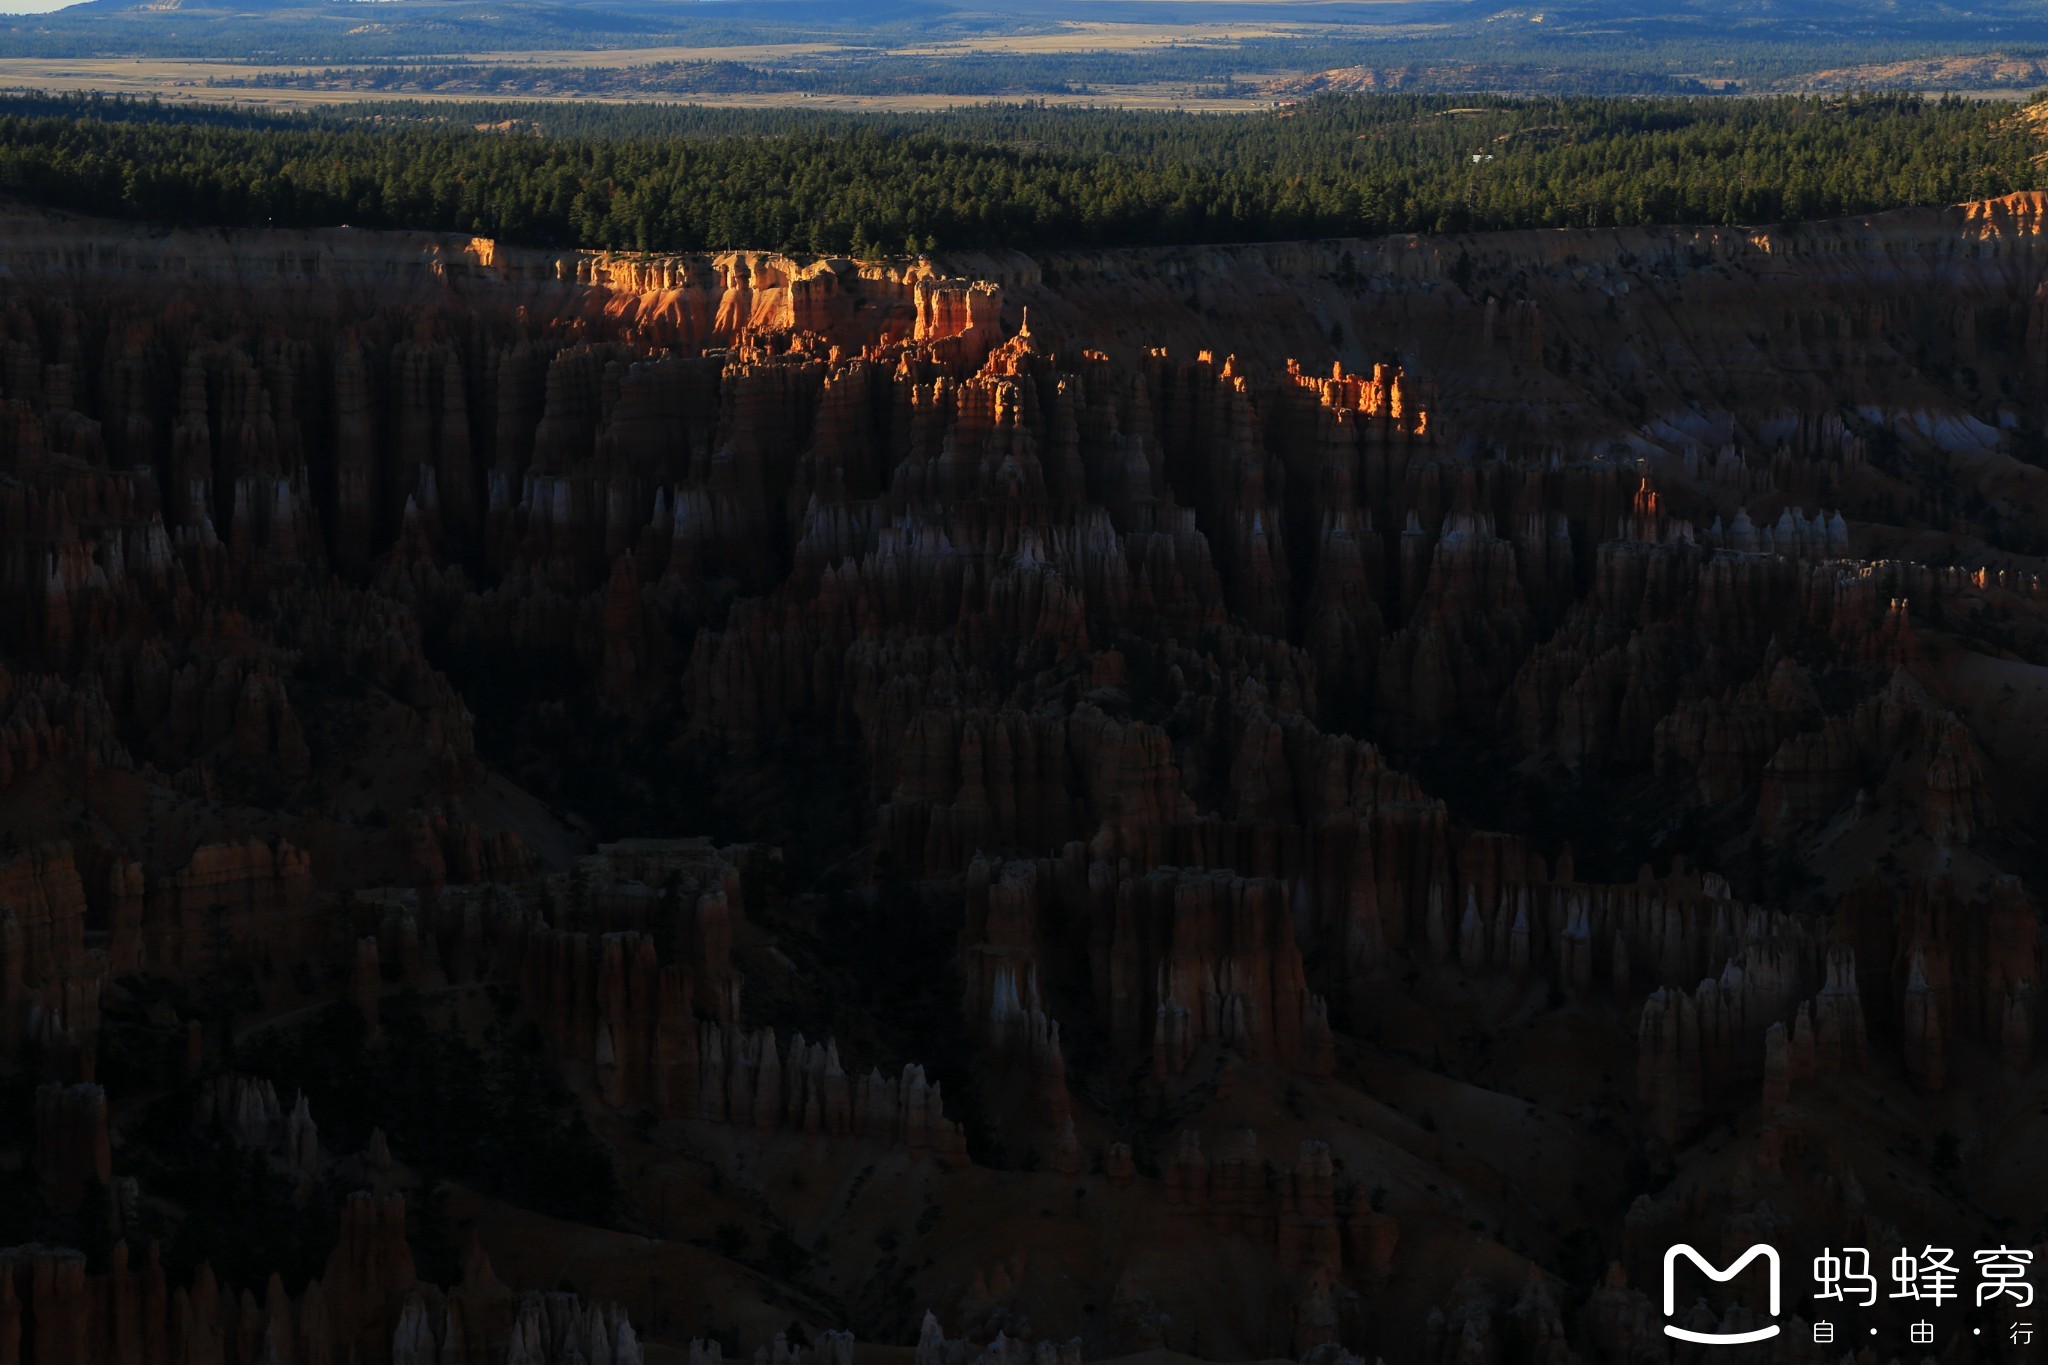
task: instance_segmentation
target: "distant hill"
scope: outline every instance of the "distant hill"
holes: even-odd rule
[[[1198,0],[1029,0],[1002,6],[968,0],[576,0],[89,0],[49,15],[0,16],[0,58],[135,58],[314,67],[396,64],[542,52],[619,52],[619,63],[668,62],[680,69],[619,76],[616,94],[671,98],[762,90],[859,96],[944,94],[959,97],[1080,96],[1171,84],[1193,99],[1269,88],[1282,99],[1295,88],[1458,90],[1558,93],[1686,93],[1891,86],[1930,89],[1996,88],[2030,82],[2048,56],[2048,8],[2029,0],[1995,0],[1970,6],[1894,4],[1894,0],[1668,0],[1648,6],[1609,0],[1513,5],[1436,0],[1309,4]],[[535,94],[591,85],[550,71],[516,71],[490,85],[459,79],[456,89]],[[326,89],[387,89],[410,76],[352,75]]]

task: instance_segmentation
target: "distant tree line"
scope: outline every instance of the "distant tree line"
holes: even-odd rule
[[[2007,104],[1901,95],[1742,100],[1392,96],[1324,97],[1290,109],[1240,116],[993,106],[932,115],[833,115],[638,105],[380,103],[368,112],[287,117],[84,97],[0,100],[0,190],[73,211],[184,224],[380,227],[475,232],[518,243],[653,251],[752,247],[867,255],[941,248],[1213,243],[1361,234],[1684,223],[1772,223],[1995,195],[2038,185],[2037,138]]]

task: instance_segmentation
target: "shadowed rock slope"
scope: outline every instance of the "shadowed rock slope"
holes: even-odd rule
[[[0,239],[0,1066],[2,1361],[76,1365],[724,1359],[1060,1365],[1165,1348],[1206,1359],[1597,1362],[1663,1358],[1657,1262],[1674,1239],[1722,1251],[1772,1239],[1795,1267],[1823,1246],[2034,1246],[2043,1166],[2037,777],[2048,755],[2048,251],[2039,196],[1789,229],[1636,230],[897,262],[549,254],[404,235],[162,232],[18,213]],[[1689,1323],[1740,1328],[1759,1307],[1705,1281]],[[1795,1326],[1769,1360],[1822,1360]],[[1903,1344],[1904,1304],[1870,1318]]]

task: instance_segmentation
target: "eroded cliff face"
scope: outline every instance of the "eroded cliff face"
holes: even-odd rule
[[[359,1193],[341,1209],[337,1241],[323,1272],[294,1293],[273,1273],[259,1298],[254,1286],[223,1285],[203,1262],[186,1284],[169,1277],[154,1248],[132,1262],[125,1242],[115,1243],[103,1270],[94,1270],[77,1251],[37,1246],[11,1247],[0,1260],[0,1349],[7,1357],[76,1365],[184,1361],[223,1365],[260,1361],[342,1362],[367,1360],[560,1362],[597,1359],[636,1365],[644,1358],[628,1318],[617,1304],[592,1304],[571,1293],[515,1293],[498,1278],[487,1255],[472,1242],[460,1282],[444,1288],[419,1280],[406,1238],[405,1199]]]
[[[345,1312],[327,1279],[167,1311],[163,1273],[22,1251],[0,1289],[113,1304],[113,1335],[64,1348],[84,1360],[549,1359],[679,1348],[773,1361],[915,1342],[920,1365],[1090,1359],[1165,1345],[1210,1359],[1623,1360],[1657,1337],[1645,1287],[1672,1238],[1719,1246],[1765,1226],[1786,1247],[1996,1236],[1993,1219],[2038,1182],[2038,765],[2048,758],[2048,523],[2048,251],[2037,197],[1793,229],[1537,234],[874,265],[753,255],[635,260],[367,234],[196,234],[20,219],[0,234],[0,844],[0,1053],[33,1101],[19,1160],[70,1237],[145,1241],[192,1196],[149,1188],[166,1092],[296,1188],[359,1184],[459,1214],[524,1290],[574,1283],[634,1314],[514,1296],[486,1265],[446,1292],[395,1269]],[[345,1018],[347,1058],[410,1045],[426,1027],[491,1043],[520,1028],[609,1152],[628,1197],[602,1233],[543,1217],[485,1168],[412,1168],[404,1141],[323,1142],[319,1080],[279,1090],[280,1041]],[[389,1212],[350,1204],[343,1245]],[[164,1066],[138,1078],[137,1037],[160,1041]]]

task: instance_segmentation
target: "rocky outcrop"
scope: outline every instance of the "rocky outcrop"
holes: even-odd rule
[[[185,1066],[207,1122],[296,1188],[357,1161],[381,1191],[417,1178],[376,1131],[363,1154],[332,1161],[307,1098],[232,1074],[188,1002],[230,978],[267,1030],[349,1001],[374,1047],[428,1014],[526,1031],[620,1162],[634,1207],[761,1219],[781,1236],[631,1254],[706,1256],[679,1331],[728,1334],[764,1365],[853,1352],[800,1315],[822,1290],[908,1341],[919,1294],[972,1336],[928,1335],[924,1365],[1058,1363],[1023,1322],[1074,1322],[1091,1357],[1167,1346],[1221,1358],[1615,1361],[1654,1347],[1648,1241],[1889,1240],[1911,1209],[1824,1137],[1869,1087],[1895,1105],[2036,1065],[2042,964],[2031,876],[2044,587],[2034,570],[2043,401],[2038,199],[1793,228],[1583,232],[891,263],[517,251],[484,241],[22,226],[0,238],[0,616],[13,643],[0,697],[0,1063],[35,1071],[33,1174],[62,1218],[124,1179],[134,1037]],[[327,1272],[300,1296],[194,1280],[90,1321],[30,1304],[35,1361],[188,1359],[193,1365],[633,1361],[638,1337],[613,1309],[508,1289],[482,1263],[447,1291],[419,1284],[389,1205],[356,1203]],[[3,1283],[126,1303],[60,1256]],[[1559,1232],[1628,1224],[1625,1265],[1571,1303],[1610,1248]],[[1956,1109],[1956,1160],[1975,1160],[2002,1129]],[[1660,1194],[1625,1209],[1639,1151]],[[1746,1323],[1736,1302],[1711,1297],[1693,1321]]]
[[[985,1346],[966,1340],[948,1340],[938,1319],[928,1310],[921,1323],[914,1360],[916,1365],[1077,1365],[1082,1357],[1082,1342],[1077,1338],[1062,1343],[1042,1339],[1034,1344],[1010,1338],[1000,1331]]]
[[[105,963],[86,949],[87,898],[70,845],[58,842],[0,864],[0,1050],[11,1051],[23,1038],[75,1048],[97,1029],[99,999],[105,980]]]
[[[298,1093],[289,1112],[281,1106],[274,1086],[266,1079],[225,1072],[212,1078],[205,1106],[198,1117],[203,1129],[219,1132],[225,1141],[244,1150],[268,1156],[279,1168],[295,1176],[317,1177],[323,1172],[318,1133],[307,1095]]]
[[[98,1085],[83,1083],[67,1086],[53,1083],[38,1087],[35,1099],[35,1168],[53,1201],[64,1206],[76,1205],[91,1184],[106,1185],[112,1174],[107,1102],[104,1090]]]
[[[185,867],[163,879],[144,903],[141,926],[143,962],[171,971],[192,970],[222,943],[243,945],[244,954],[266,945],[273,954],[289,956],[325,946],[311,913],[312,880],[309,856],[290,844],[253,842],[202,846]]]
[[[326,949],[313,909],[309,858],[290,844],[249,843],[200,846],[185,866],[148,887],[141,867],[92,847],[76,850],[68,843],[49,844],[0,868],[0,1043],[27,1037],[75,1049],[89,1043],[98,1026],[100,997],[111,974],[146,970],[175,975],[192,974],[218,958],[240,962]],[[93,946],[87,944],[87,919],[97,922]]]
[[[1400,1237],[1399,1223],[1348,1183],[1340,1187],[1329,1144],[1312,1139],[1301,1142],[1297,1160],[1281,1166],[1270,1189],[1259,1154],[1257,1133],[1247,1129],[1225,1136],[1207,1156],[1199,1131],[1183,1131],[1163,1174],[1168,1209],[1184,1218],[1198,1218],[1215,1234],[1243,1237],[1272,1250],[1282,1268],[1297,1277],[1305,1301],[1351,1296],[1339,1277],[1368,1286],[1385,1285]]]
[[[946,1166],[964,1166],[968,1161],[964,1130],[944,1115],[941,1087],[928,1081],[922,1066],[906,1065],[899,1076],[885,1077],[878,1069],[851,1080],[841,1065],[836,1042],[808,1045],[801,1034],[794,1035],[786,1053],[779,1048],[772,1028],[751,1032],[711,1023],[703,1030],[699,1095],[686,1116],[751,1128],[764,1140],[781,1131],[838,1138],[860,1139],[903,1147],[914,1160],[930,1155]]]
[[[0,1348],[38,1361],[106,1365],[135,1361],[186,1360],[248,1365],[267,1360],[390,1362],[480,1365],[564,1365],[573,1359],[635,1365],[642,1358],[635,1331],[619,1306],[594,1304],[565,1293],[515,1295],[498,1280],[483,1252],[472,1243],[460,1283],[445,1289],[418,1281],[406,1242],[403,1200],[376,1201],[366,1194],[352,1197],[344,1207],[339,1240],[323,1274],[293,1296],[274,1273],[262,1294],[221,1284],[203,1262],[189,1284],[169,1283],[153,1244],[136,1267],[124,1242],[115,1244],[107,1274],[87,1274],[85,1257],[74,1251],[33,1245],[0,1250]]]

